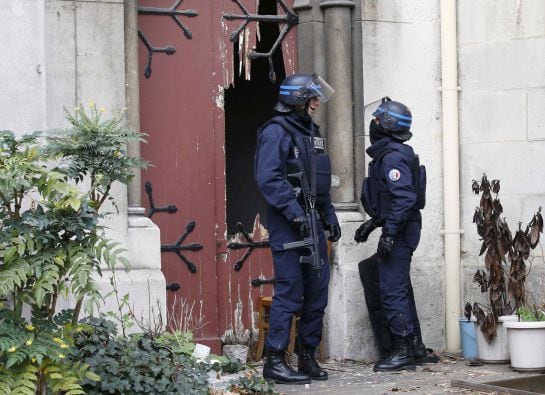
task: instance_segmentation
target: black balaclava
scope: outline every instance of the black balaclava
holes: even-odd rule
[[[372,119],[369,126],[369,131],[371,144],[374,144],[381,139],[386,138],[392,138],[392,136],[391,132],[385,129],[378,123],[373,119]]]
[[[294,108],[294,110],[290,113],[293,118],[307,128],[309,128],[312,121],[312,116],[308,114],[308,111],[309,101],[307,101],[304,107],[298,108]]]

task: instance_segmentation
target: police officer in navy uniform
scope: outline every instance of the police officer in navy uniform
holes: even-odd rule
[[[323,318],[328,298],[329,267],[324,229],[329,232],[329,240],[335,242],[341,237],[341,231],[330,196],[331,172],[329,157],[324,150],[324,142],[319,133],[319,127],[312,120],[312,116],[320,105],[320,101],[327,101],[334,91],[320,76],[305,74],[295,74],[286,78],[280,86],[279,100],[274,109],[279,113],[261,128],[258,134],[254,173],[259,188],[267,203],[267,223],[274,264],[275,278],[274,294],[269,318],[269,328],[266,340],[266,359],[262,375],[279,383],[306,384],[314,380],[327,380],[328,376],[315,360],[315,349],[319,344],[322,336]],[[300,257],[307,254],[307,249],[283,250],[284,243],[293,242],[309,236],[310,230],[305,208],[305,198],[297,181],[289,176],[302,170],[310,184],[315,179],[316,207],[320,214],[317,223],[317,236],[319,240],[319,253],[323,263],[318,273],[308,263],[300,263]],[[289,341],[292,318],[297,311],[300,315],[298,330],[298,368],[297,372],[286,363],[285,354]],[[314,166],[310,161],[314,154]]]
[[[372,231],[382,226],[382,233],[379,240],[377,253],[359,264],[360,275],[364,288],[369,314],[375,335],[382,357],[374,366],[374,371],[395,371],[404,369],[415,370],[415,356],[418,361],[426,360],[427,348],[423,345],[410,277],[410,265],[413,252],[419,244],[422,220],[420,211],[425,203],[425,169],[421,166],[412,148],[406,142],[413,136],[410,131],[412,116],[409,107],[385,97],[374,113],[369,128],[371,145],[366,151],[372,159],[369,165],[368,177],[363,180],[361,200],[366,212],[371,218],[360,226],[354,237],[357,242],[365,242]]]

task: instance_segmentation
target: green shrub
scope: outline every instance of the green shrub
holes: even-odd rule
[[[184,348],[174,342],[170,342],[166,339],[151,339],[142,335],[134,335],[127,337],[118,337],[115,324],[109,320],[95,318],[87,321],[89,325],[88,329],[78,333],[75,337],[75,345],[78,350],[77,359],[90,366],[91,370],[100,376],[100,381],[85,379],[83,383],[84,390],[90,394],[208,394],[208,365],[201,363],[197,363],[191,356],[186,354]]]
[[[0,394],[8,393],[35,394],[36,388],[48,389],[49,393],[56,393],[61,392],[72,395],[84,393],[79,383],[85,380],[98,380],[97,376],[88,370],[89,366],[76,360],[71,359],[75,351],[72,342],[72,333],[82,329],[80,325],[74,326],[71,321],[72,311],[64,311],[54,316],[52,320],[44,319],[40,320],[38,314],[34,314],[35,325],[28,323],[8,309],[0,309]]]
[[[526,306],[522,306],[517,309],[517,315],[519,316],[520,320],[525,322],[528,321],[545,321],[545,315],[544,311],[540,309],[534,305],[534,306],[530,307]]]
[[[114,182],[126,183],[132,178],[132,168],[146,165],[141,159],[126,157],[125,148],[128,140],[141,138],[140,134],[126,129],[121,115],[105,121],[101,120],[101,112],[93,103],[89,117],[80,108],[74,115],[66,113],[72,128],[41,134],[36,133],[18,138],[10,131],[0,132],[0,298],[3,302],[0,308],[0,393],[60,393],[71,395],[84,393],[79,383],[83,380],[97,380],[97,376],[88,371],[88,366],[68,357],[73,351],[72,335],[78,330],[78,318],[84,303],[89,311],[101,305],[102,297],[94,279],[95,274],[101,274],[101,263],[113,268],[117,262],[128,265],[117,244],[106,239],[99,221],[103,216],[99,211],[105,201],[112,198],[109,193]],[[73,309],[57,314],[57,303],[60,298],[72,295],[76,301]],[[76,187],[85,178],[91,181],[86,189]]]

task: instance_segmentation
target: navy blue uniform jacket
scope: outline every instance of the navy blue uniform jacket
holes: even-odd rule
[[[380,214],[380,219],[384,222],[383,229],[383,234],[391,236],[396,236],[399,232],[405,228],[408,222],[417,222],[421,223],[421,216],[420,211],[417,207],[417,194],[414,188],[411,167],[413,163],[415,156],[413,149],[409,145],[403,144],[384,137],[369,147],[366,151],[372,159],[379,156],[385,149],[390,150],[376,163],[371,162],[369,173],[369,177],[378,177],[380,182],[390,196],[389,210]],[[373,166],[379,166],[378,169],[372,169]],[[377,186],[374,182],[370,184]]]
[[[281,251],[283,243],[298,240],[297,236],[289,222],[299,216],[305,215],[304,209],[296,198],[294,190],[288,181],[288,168],[290,164],[296,163],[296,156],[302,158],[307,174],[310,167],[310,149],[311,145],[310,128],[313,127],[318,156],[317,175],[317,209],[321,213],[323,221],[328,224],[339,223],[330,199],[331,173],[329,159],[323,148],[323,141],[319,134],[319,126],[308,121],[303,120],[301,116],[293,112],[287,115],[281,115],[266,123],[258,135],[255,159],[254,175],[261,192],[268,204],[267,219],[270,235],[270,244],[273,251]],[[290,123],[293,133],[288,132],[285,127],[274,121],[275,119]]]

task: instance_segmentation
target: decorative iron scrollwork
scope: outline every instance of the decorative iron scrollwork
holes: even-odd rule
[[[167,8],[143,7],[138,7],[138,15],[149,15],[170,16],[180,28],[183,32],[185,37],[188,39],[192,39],[192,33],[181,21],[177,16],[194,17],[199,15],[195,10],[177,10],[183,0],[177,0],[171,7]],[[175,54],[176,50],[173,46],[157,47],[153,46],[141,30],[139,30],[138,35],[148,50],[148,61],[144,73],[146,79],[150,78],[152,72],[151,67],[152,59],[154,53],[165,53],[169,55]]]
[[[148,196],[150,208],[148,212],[148,218],[150,218],[157,212],[166,212],[170,214],[177,212],[177,207],[174,205],[170,205],[162,207],[157,208],[155,206],[152,194],[153,191],[151,182],[150,181],[146,181],[145,186],[145,191]]]
[[[181,288],[179,284],[175,282],[171,283],[166,286],[166,290],[168,290],[172,292],[176,292]]]
[[[184,256],[180,251],[199,251],[204,247],[198,243],[193,243],[185,245],[182,244],[185,239],[189,233],[193,231],[195,227],[195,221],[190,221],[186,226],[186,228],[184,232],[174,244],[161,245],[161,252],[175,252],[178,256],[186,265],[188,269],[191,273],[196,273],[197,269],[195,265]]]
[[[247,243],[230,242],[227,246],[228,249],[236,250],[244,248],[248,248],[242,258],[235,263],[234,270],[237,272],[241,270],[243,265],[245,261],[250,255],[255,248],[269,248],[269,241],[267,240],[259,241],[255,242],[245,230],[243,224],[239,221],[236,226],[237,233],[242,233]]]
[[[259,287],[266,284],[275,284],[276,281],[275,278],[267,279],[256,278],[251,280],[251,286],[255,288]]]
[[[175,252],[178,257],[184,262],[191,273],[197,273],[197,267],[180,251],[200,251],[203,247],[200,243],[182,244],[186,237],[194,230],[196,225],[195,221],[190,221],[182,234],[174,244],[165,244],[161,245],[161,252]],[[172,214],[177,211],[177,207],[174,205],[170,205],[162,207],[156,208],[154,202],[152,193],[153,191],[152,185],[150,181],[146,181],[145,186],[145,190],[149,199],[150,209],[148,213],[150,219],[155,212],[165,212]]]
[[[262,53],[251,50],[248,55],[250,59],[260,58],[264,57],[268,58],[269,68],[269,80],[274,83],[276,80],[276,74],[273,65],[272,55],[279,46],[292,27],[298,24],[298,15],[292,10],[287,7],[283,0],[276,0],[276,1],[284,11],[286,15],[268,15],[250,14],[244,6],[239,0],[232,0],[237,4],[244,14],[243,15],[230,13],[224,13],[223,18],[227,20],[243,20],[240,26],[230,34],[230,41],[233,42],[237,41],[240,33],[251,21],[264,22],[270,22],[283,23],[284,25],[271,49],[267,53]]]

